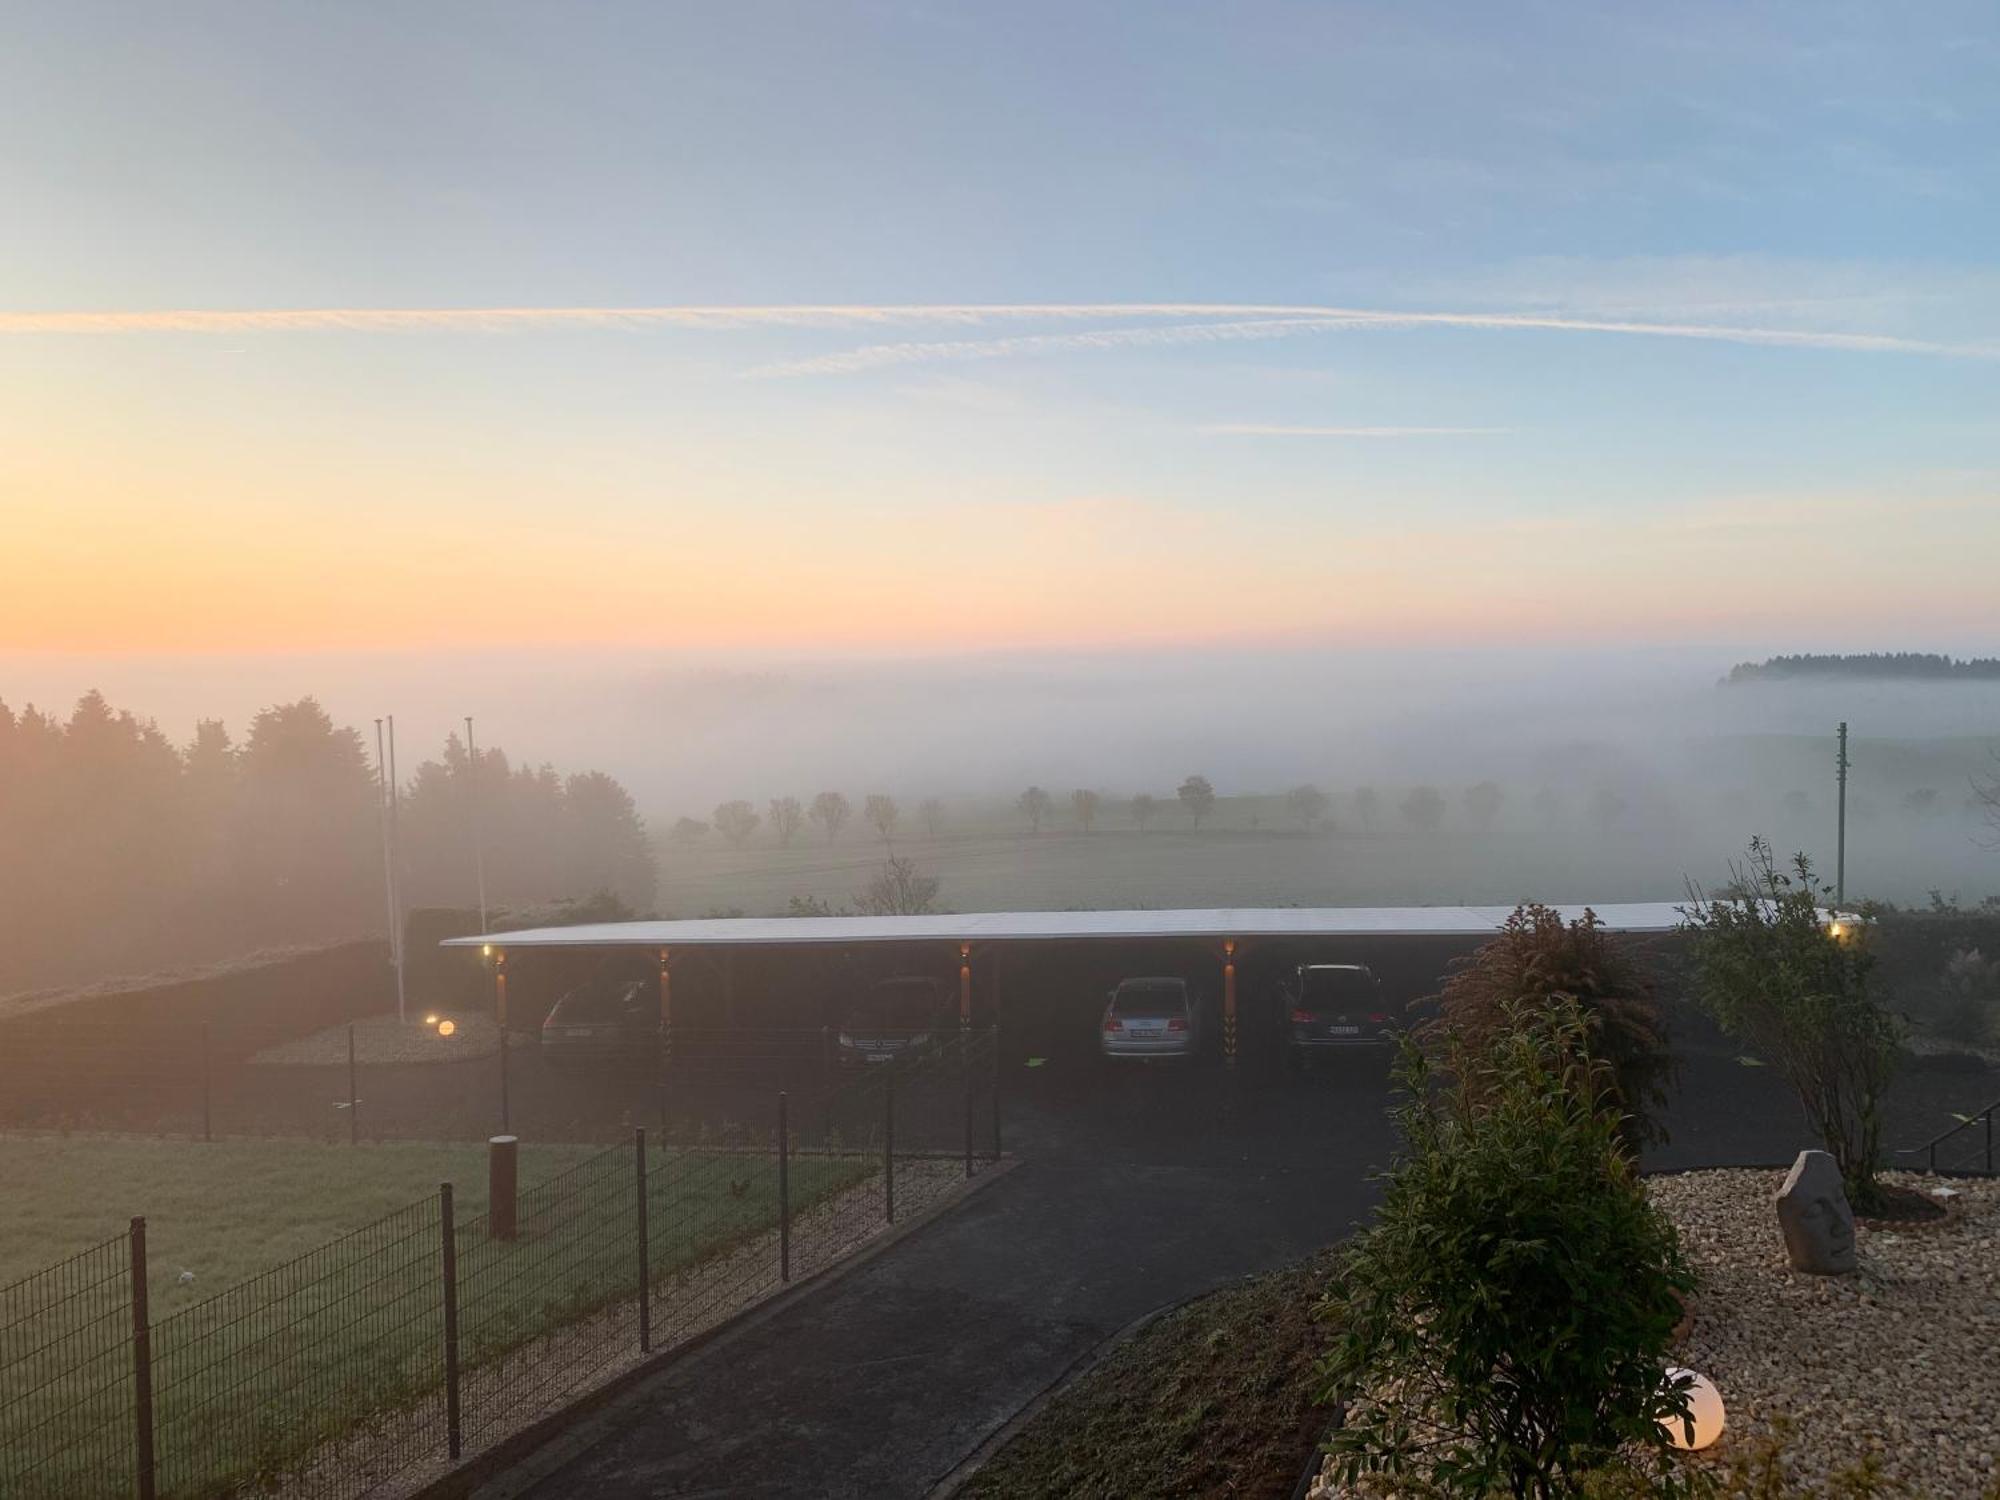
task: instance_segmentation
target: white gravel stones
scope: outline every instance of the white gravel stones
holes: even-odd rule
[[[1685,1344],[1671,1358],[1712,1378],[1728,1408],[1723,1440],[1702,1457],[1718,1466],[1788,1423],[1787,1462],[1792,1481],[1805,1493],[1821,1493],[1829,1475],[1874,1454],[1897,1495],[1979,1500],[2000,1488],[2000,1182],[1888,1174],[1885,1180],[1925,1191],[1949,1185],[1945,1220],[1906,1226],[1857,1225],[1857,1271],[1846,1276],[1793,1272],[1772,1208],[1782,1171],[1726,1170],[1651,1177],[1648,1191],[1679,1228],[1684,1250],[1702,1278]],[[1342,1493],[1322,1476],[1313,1489],[1314,1500]]]
[[[1794,1425],[1788,1448],[1795,1480],[1809,1484],[1873,1451],[1886,1475],[1927,1496],[1980,1496],[2000,1473],[2000,1182],[1960,1181],[1945,1220],[1897,1228],[1858,1226],[1856,1273],[1833,1278],[1791,1271],[1770,1205],[1783,1174],[1763,1171],[1721,1171],[1652,1177],[1648,1189],[1679,1228],[1684,1249],[1703,1279],[1688,1341],[1675,1360],[1712,1376],[1728,1405],[1730,1425],[1722,1447],[1768,1431],[1781,1415]],[[1924,1188],[1937,1185],[1923,1178],[1893,1173],[1887,1180]]]

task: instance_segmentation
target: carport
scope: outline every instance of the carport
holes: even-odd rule
[[[736,953],[802,949],[853,950],[891,944],[930,953],[957,966],[961,1026],[973,1024],[975,958],[989,959],[986,1004],[992,1020],[1001,1012],[1002,958],[1009,950],[1143,942],[1190,945],[1214,965],[1222,1001],[1222,1054],[1233,1061],[1238,1051],[1238,964],[1259,946],[1347,940],[1414,939],[1476,941],[1497,932],[1515,908],[1507,906],[1430,906],[1426,907],[1274,908],[992,912],[958,914],[657,920],[532,929],[445,940],[444,947],[482,947],[491,967],[497,1015],[506,1024],[509,951],[555,949],[627,949],[654,954],[658,968],[659,1015],[664,1036],[674,1035],[674,970],[690,960],[713,967],[732,1001]],[[1656,935],[1676,930],[1683,918],[1675,903],[1560,905],[1565,920],[1592,911],[1611,932]]]

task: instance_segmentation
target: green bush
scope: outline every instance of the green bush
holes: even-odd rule
[[[1387,1178],[1383,1206],[1336,1273],[1322,1307],[1340,1330],[1321,1367],[1329,1396],[1348,1408],[1331,1448],[1342,1480],[1387,1473],[1445,1495],[1573,1496],[1584,1474],[1608,1469],[1643,1473],[1657,1495],[1686,1494],[1693,1481],[1672,1456],[1661,1419],[1686,1418],[1686,1393],[1665,1383],[1665,1353],[1694,1279],[1670,1222],[1648,1202],[1620,1134],[1620,1116],[1589,1046],[1590,1022],[1575,1002],[1561,998],[1511,1010],[1510,1023],[1477,1048],[1454,1042],[1441,1081],[1419,1049],[1406,1046],[1399,1067],[1404,1150]]]
[[[1816,1132],[1841,1169],[1851,1205],[1863,1213],[1881,1208],[1884,1196],[1876,1177],[1880,1159],[1881,1103],[1891,1078],[1901,1036],[1895,1020],[1874,998],[1869,981],[1874,962],[1865,925],[1832,924],[1829,895],[1803,854],[1795,856],[1790,874],[1777,869],[1768,843],[1752,840],[1747,865],[1736,870],[1730,894],[1695,898],[1686,910],[1700,1000],[1723,1028],[1777,1067],[1800,1099]]]
[[[1659,1119],[1673,1073],[1652,979],[1631,946],[1607,932],[1594,911],[1566,923],[1559,911],[1539,903],[1516,907],[1496,937],[1456,964],[1439,994],[1431,999],[1438,1015],[1420,1031],[1420,1040],[1433,1047],[1458,1045],[1481,1052],[1510,1024],[1510,1011],[1521,1004],[1537,1009],[1557,995],[1574,1001],[1589,1025],[1590,1052],[1603,1063],[1623,1111],[1623,1133],[1633,1149],[1667,1138]]]

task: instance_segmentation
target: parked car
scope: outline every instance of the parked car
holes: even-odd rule
[[[1204,996],[1181,978],[1146,977],[1124,979],[1109,993],[1100,1029],[1100,1049],[1106,1058],[1193,1058],[1202,1044],[1207,1030],[1207,1006]]]
[[[611,959],[604,962],[590,980],[561,996],[547,1015],[541,1030],[542,1057],[553,1066],[582,1066],[620,1063],[651,1064],[661,1037],[657,972],[643,960]]]
[[[958,1024],[956,993],[940,979],[929,976],[896,976],[875,981],[843,1012],[836,1036],[836,1055],[844,1066],[888,1063],[926,1049]]]
[[[1381,983],[1367,966],[1355,964],[1311,964],[1298,966],[1286,989],[1288,1058],[1295,1063],[1326,1050],[1390,1044],[1394,1037],[1393,1017],[1383,996]]]

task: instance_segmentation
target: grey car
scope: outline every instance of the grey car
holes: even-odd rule
[[[1109,993],[1100,1028],[1100,1050],[1106,1058],[1135,1059],[1189,1058],[1197,1053],[1205,1033],[1206,1007],[1204,997],[1183,979],[1170,977],[1143,977],[1124,979]]]

